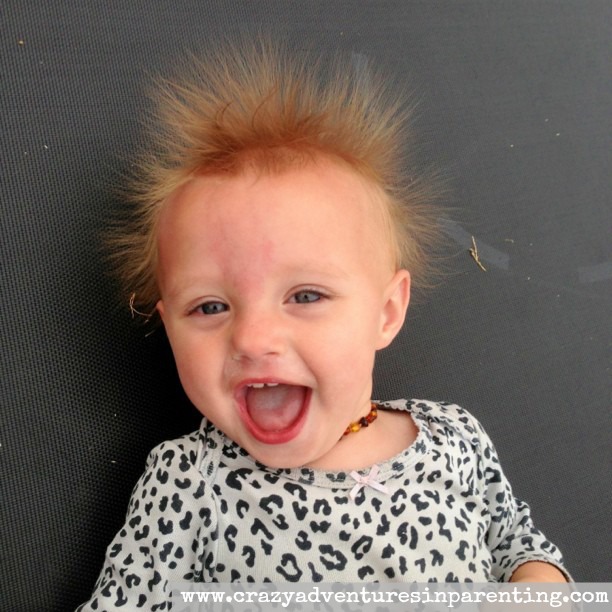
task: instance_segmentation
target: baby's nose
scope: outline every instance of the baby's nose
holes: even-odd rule
[[[243,315],[235,319],[232,331],[232,347],[234,359],[243,359],[254,360],[268,356],[279,355],[284,351],[285,341],[285,335],[281,324],[275,316],[259,314],[252,315]]]

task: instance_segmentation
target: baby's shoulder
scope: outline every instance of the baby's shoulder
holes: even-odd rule
[[[167,469],[178,467],[179,470],[184,471],[198,464],[198,460],[201,454],[202,442],[202,426],[200,429],[173,439],[166,440],[158,444],[151,450],[147,459],[147,468],[162,466]]]
[[[453,438],[457,436],[479,449],[487,436],[480,422],[467,410],[456,404],[448,402],[417,399],[408,400],[396,400],[388,402],[381,402],[382,406],[394,409],[405,410],[412,415],[421,430],[424,426],[435,435]]]

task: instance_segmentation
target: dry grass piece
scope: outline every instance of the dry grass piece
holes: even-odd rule
[[[476,242],[474,237],[473,236],[471,237],[472,241],[472,248],[469,249],[469,252],[472,257],[477,264],[481,269],[481,270],[485,272],[487,271],[483,264],[482,263],[479,258]]]

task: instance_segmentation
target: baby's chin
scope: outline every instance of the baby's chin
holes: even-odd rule
[[[308,467],[313,458],[311,453],[303,453],[297,452],[278,446],[273,449],[247,448],[243,446],[252,458],[261,466],[271,469],[288,470]]]
[[[345,443],[345,439],[334,439],[324,440],[317,438],[318,445],[314,446],[311,438],[304,437],[304,442],[272,448],[262,448],[258,446],[251,449],[245,448],[251,457],[256,460],[259,464],[272,469],[307,469],[330,472],[348,472],[354,469],[361,469],[363,466],[359,460],[359,449]]]
[[[321,444],[322,440],[318,438],[319,447],[314,446],[311,438],[305,435],[295,440],[291,443],[285,444],[270,445],[262,444],[248,436],[246,440],[236,442],[260,465],[272,469],[299,469],[304,468],[319,469],[319,465],[334,472],[333,459],[338,441],[330,440],[330,449]]]

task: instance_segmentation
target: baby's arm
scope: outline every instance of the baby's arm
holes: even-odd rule
[[[549,563],[537,561],[527,561],[519,566],[513,573],[509,582],[567,582],[567,579],[563,573],[553,565]]]
[[[545,582],[564,582],[571,579],[563,566],[562,555],[555,545],[546,538],[543,533],[534,526],[529,507],[525,502],[516,499],[513,495],[511,487],[501,468],[497,454],[490,439],[478,421],[474,419],[480,443],[479,477],[483,495],[491,516],[491,522],[486,541],[493,558],[493,573],[498,581]]]
[[[169,581],[191,581],[200,578],[203,554],[201,548],[207,540],[201,529],[211,530],[211,517],[203,507],[202,499],[206,492],[204,482],[195,465],[195,439],[186,437],[176,442],[165,442],[154,449],[149,456],[146,470],[139,480],[131,496],[125,523],[107,549],[105,562],[90,600],[79,607],[77,612],[120,608],[127,611],[147,609],[167,609],[170,598]]]

